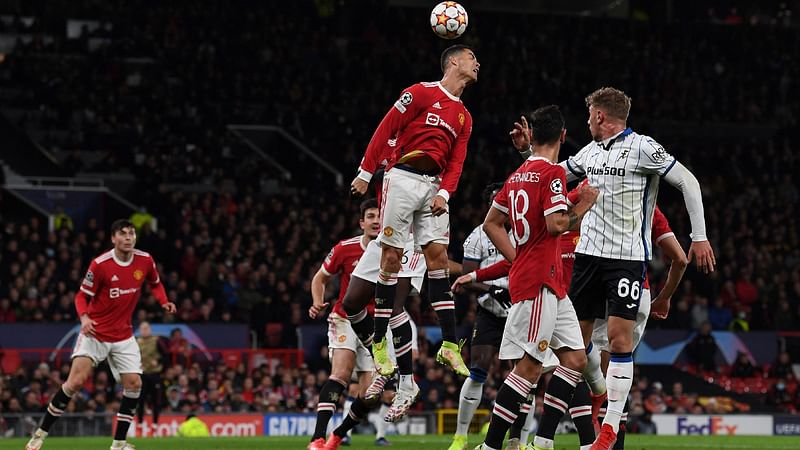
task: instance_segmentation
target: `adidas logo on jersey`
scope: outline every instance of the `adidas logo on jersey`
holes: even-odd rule
[[[438,109],[442,109],[442,108],[439,102],[438,101],[436,102],[432,105],[433,108]]]
[[[112,283],[114,281],[119,281],[119,277],[118,279],[117,275],[113,275],[111,279]]]

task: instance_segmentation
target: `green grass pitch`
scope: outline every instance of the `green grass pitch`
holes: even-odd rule
[[[628,435],[626,439],[626,450],[712,450],[725,449],[748,450],[765,450],[800,449],[800,437],[763,436],[646,436]],[[222,437],[199,439],[159,438],[130,440],[140,450],[217,450],[240,449],[267,450],[304,450],[309,438],[303,437],[283,437],[227,438]],[[426,436],[388,436],[394,450],[423,450],[431,449],[446,450],[450,442],[450,436],[424,435]],[[107,450],[110,446],[111,438],[63,438],[54,437],[48,438],[42,450]],[[355,436],[353,444],[342,450],[374,450],[380,448],[373,445],[374,436]],[[556,435],[556,450],[578,450],[578,441],[576,435]],[[26,439],[0,439],[0,450],[10,449],[19,450],[24,449]],[[470,449],[479,443],[480,438],[473,435],[470,439]]]

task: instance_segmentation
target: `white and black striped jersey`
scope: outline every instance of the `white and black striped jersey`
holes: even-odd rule
[[[621,260],[646,261],[651,260],[652,250],[651,235],[653,215],[659,186],[659,179],[668,173],[676,163],[676,159],[651,137],[638,134],[628,128],[614,136],[601,142],[592,142],[561,164],[565,169],[568,181],[587,177],[590,185],[600,190],[596,204],[586,213],[581,225],[581,238],[576,249],[576,253]]]
[[[463,244],[464,254],[463,259],[479,262],[479,268],[484,268],[505,259],[503,255],[499,252],[483,230],[483,226],[479,224],[466,239]],[[479,305],[493,314],[498,317],[507,317],[508,311],[503,307],[498,302],[491,298],[489,293],[485,293],[478,297],[477,301]],[[494,280],[484,282],[485,284],[508,289],[508,276]],[[509,237],[512,243],[515,244],[514,236],[509,231]]]

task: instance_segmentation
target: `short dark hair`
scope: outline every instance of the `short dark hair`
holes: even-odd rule
[[[447,63],[449,58],[462,51],[467,50],[472,50],[472,48],[468,46],[461,44],[457,44],[449,47],[444,50],[441,55],[440,60],[440,65],[443,75],[446,71]]]
[[[365,218],[366,211],[370,209],[378,209],[378,204],[376,198],[370,198],[363,201],[360,205],[360,218],[363,219]]]
[[[135,228],[133,223],[129,220],[125,219],[118,219],[111,224],[111,234],[113,235],[125,228]]]
[[[492,203],[497,193],[503,186],[505,182],[494,182],[487,185],[484,189],[482,193],[482,197],[488,204]]]
[[[565,124],[563,116],[557,105],[549,105],[538,108],[532,113],[530,122],[533,141],[539,144],[548,144],[556,142],[560,137]]]

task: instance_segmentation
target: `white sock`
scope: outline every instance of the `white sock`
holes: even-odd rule
[[[536,400],[534,395],[533,397],[529,412],[526,418],[526,420],[521,430],[520,439],[521,444],[527,445],[528,441],[529,435],[534,431],[533,428],[536,422],[535,415],[535,410]]]
[[[467,376],[462,386],[460,393],[457,421],[456,435],[467,435],[469,427],[475,412],[480,403],[483,389],[483,383],[479,383]]]
[[[492,447],[491,447],[484,443],[481,448],[483,449],[481,450],[498,450],[500,449],[496,449]]]
[[[594,395],[601,395],[607,391],[606,380],[601,369],[601,360],[600,351],[590,342],[586,355],[587,355],[587,363],[583,372],[583,376]]]
[[[351,397],[347,397],[343,406],[343,408],[342,417],[346,417],[349,413],[352,405],[354,401]],[[352,433],[352,429],[348,431],[347,436],[351,437]]]
[[[381,403],[378,413],[379,417],[375,424],[376,430],[376,440],[383,438],[385,438],[386,432],[386,428],[388,424],[387,422],[383,420],[389,408],[386,404]]]
[[[404,375],[400,374],[399,377],[399,383],[398,388],[407,391],[412,391],[414,383],[413,379],[413,375]]]
[[[126,440],[113,440],[112,443],[112,448],[121,448],[126,442]]]
[[[633,371],[633,360],[631,354],[612,354],[607,373],[607,378],[606,382],[608,389],[608,406],[606,410],[606,414],[603,424],[609,424],[613,429],[615,433],[618,432],[620,419],[623,413],[625,403],[632,385]]]
[[[592,445],[593,444],[588,444],[586,445],[580,446],[580,449],[578,450],[590,450]]]

